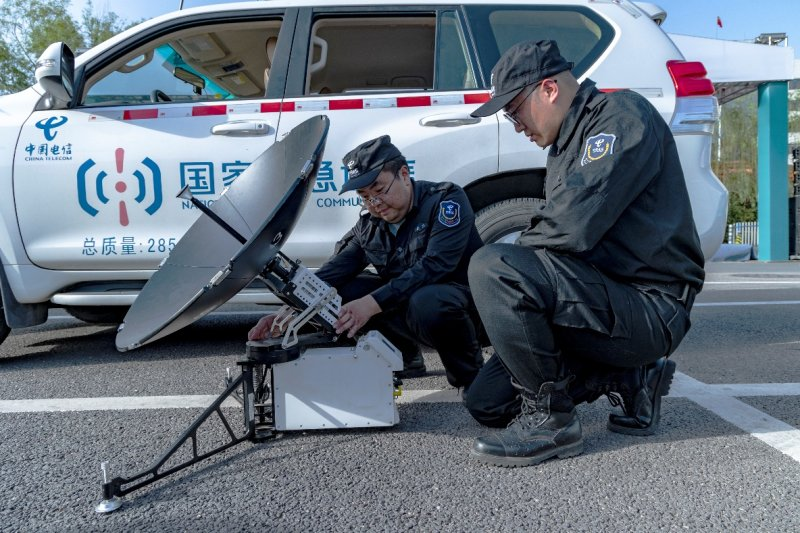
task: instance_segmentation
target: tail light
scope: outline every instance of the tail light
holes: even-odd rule
[[[667,68],[674,82],[677,97],[714,95],[714,88],[712,82],[707,77],[707,71],[701,62],[693,61],[686,61],[672,60],[667,62]]]
[[[707,78],[707,71],[701,62],[691,61],[672,60],[667,62],[667,68],[674,83],[676,94],[676,103],[675,112],[670,124],[673,134],[711,134],[715,125],[719,118],[719,108],[717,100],[714,96],[714,88],[711,80]]]

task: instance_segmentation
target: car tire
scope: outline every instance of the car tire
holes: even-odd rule
[[[0,343],[2,343],[9,334],[11,330],[6,321],[5,316],[4,310],[3,308],[2,301],[0,298]]]
[[[537,205],[541,200],[533,198],[514,198],[494,203],[481,209],[477,213],[475,222],[479,233],[485,244],[500,242],[514,243],[520,232],[529,227],[531,218]]]
[[[95,324],[121,324],[129,308],[130,307],[124,306],[94,307],[91,306],[81,307],[64,307],[69,314],[78,319],[85,322]]]

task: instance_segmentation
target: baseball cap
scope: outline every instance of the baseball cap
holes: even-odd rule
[[[401,153],[397,147],[392,144],[390,136],[385,135],[361,144],[343,157],[343,164],[348,170],[348,180],[342,187],[339,194],[349,191],[364,188],[372,184],[377,178],[386,162],[402,157]]]
[[[491,73],[491,99],[470,114],[474,117],[482,117],[491,115],[501,110],[513,100],[526,86],[531,85],[566,70],[571,70],[575,64],[565,60],[561,55],[555,40],[541,40],[537,42],[529,41],[518,43],[507,50],[498,61]]]

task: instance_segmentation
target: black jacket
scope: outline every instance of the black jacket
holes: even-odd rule
[[[651,282],[688,283],[699,292],[704,279],[704,260],[693,218],[691,205],[674,139],[668,126],[653,106],[642,96],[629,90],[601,94],[590,79],[582,83],[548,155],[545,197],[531,221],[531,226],[519,239],[518,244],[551,249],[582,258],[608,276],[620,281],[647,284]]]
[[[334,255],[315,273],[324,281],[339,289],[371,264],[386,283],[371,294],[384,311],[406,302],[415,290],[430,284],[455,282],[466,286],[469,260],[482,243],[474,223],[474,213],[462,188],[449,182],[436,183],[424,181],[413,181],[414,193],[413,205],[395,236],[391,231],[388,223],[367,213],[362,214],[355,226],[337,243]]]

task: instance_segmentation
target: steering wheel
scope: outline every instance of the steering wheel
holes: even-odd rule
[[[151,102],[156,103],[160,101],[172,101],[169,95],[168,95],[159,89],[156,89],[151,92],[150,97]]]

